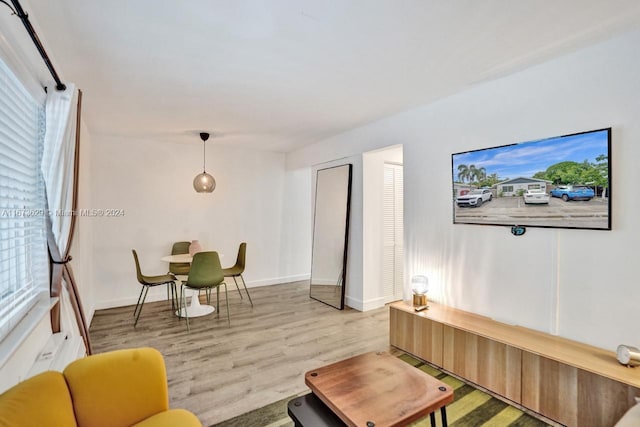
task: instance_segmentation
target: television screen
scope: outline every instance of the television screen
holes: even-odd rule
[[[611,230],[611,166],[610,162],[611,146],[611,128],[597,130],[452,154],[453,208],[453,224],[517,225],[535,227]]]

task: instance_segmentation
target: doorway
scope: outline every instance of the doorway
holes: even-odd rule
[[[403,210],[403,145],[395,145],[378,150],[363,153],[363,298],[363,309],[367,310],[381,307],[390,302],[403,299],[404,289]]]

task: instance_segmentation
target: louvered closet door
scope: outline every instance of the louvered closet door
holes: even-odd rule
[[[401,165],[385,164],[384,169],[383,222],[383,272],[382,276],[384,297],[387,302],[402,299],[403,293],[403,174]]]
[[[404,276],[403,264],[404,260],[403,241],[403,171],[402,166],[396,166],[394,169],[394,239],[395,242],[394,247],[395,260],[394,265],[394,300],[399,300],[403,298]]]

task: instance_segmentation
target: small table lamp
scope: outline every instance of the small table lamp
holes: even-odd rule
[[[426,276],[421,275],[417,275],[412,277],[411,281],[411,285],[413,293],[413,305],[417,307],[427,306],[427,301],[426,294],[428,290],[428,280]]]

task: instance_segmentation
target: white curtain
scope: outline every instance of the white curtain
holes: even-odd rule
[[[51,283],[51,296],[60,297],[59,307],[53,310],[52,325],[55,333],[59,330],[82,335],[87,353],[91,353],[87,325],[70,264],[69,250],[72,239],[75,220],[75,211],[77,163],[78,112],[81,95],[74,84],[68,84],[65,91],[50,89],[47,94],[45,105],[46,126],[44,144],[44,149],[41,168],[45,186],[49,211],[48,222],[49,229],[48,244],[53,264]],[[77,324],[77,329],[73,327],[74,316]]]
[[[78,90],[70,83],[65,91],[50,89],[47,94],[45,106],[46,116],[46,126],[43,157],[41,167],[47,193],[48,206],[53,227],[53,232],[57,246],[61,254],[65,254],[69,241],[69,233],[71,228],[74,188],[74,173],[77,118]]]

